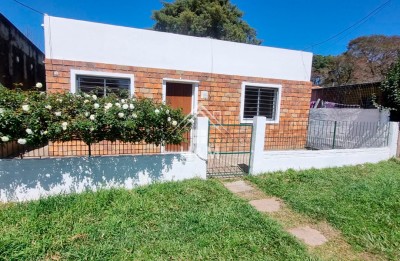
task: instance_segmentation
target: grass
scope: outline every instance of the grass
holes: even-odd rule
[[[193,180],[183,182],[158,184],[132,190],[112,190],[96,192],[89,192],[77,195],[61,196],[26,203],[0,206],[0,260],[168,260],[194,260],[205,259],[224,260],[228,259],[247,260],[311,260],[305,248],[289,235],[274,221],[259,213],[244,201],[229,193],[218,181],[212,180],[205,181]]]
[[[280,172],[258,176],[248,177],[248,180],[254,183],[266,193],[280,197],[294,210],[307,215],[311,218],[319,220],[325,220],[341,231],[346,239],[355,249],[377,254],[391,260],[400,260],[400,164],[398,160],[391,160],[377,164],[368,164],[351,167],[335,168],[316,170]]]

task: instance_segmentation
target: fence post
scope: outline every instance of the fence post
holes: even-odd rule
[[[252,175],[262,172],[262,168],[264,152],[264,148],[266,123],[266,118],[264,117],[257,116],[253,118],[253,124],[252,135],[251,146],[250,165],[249,174]]]
[[[336,132],[337,125],[337,121],[334,121],[334,125],[333,140],[332,149],[336,148],[335,147]]]
[[[399,133],[399,122],[390,122],[389,129],[389,133],[388,146],[390,149],[390,157],[396,157],[397,151],[397,145]]]
[[[209,125],[209,119],[206,117],[197,117],[197,119],[195,131],[195,140],[194,153],[203,160],[207,160],[208,154],[208,145]]]

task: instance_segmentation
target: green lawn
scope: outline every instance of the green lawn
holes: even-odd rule
[[[36,260],[40,259],[81,260],[214,260],[228,259],[245,260],[306,260],[311,259],[307,254],[305,248],[283,231],[279,225],[264,215],[259,213],[244,201],[229,193],[218,181],[212,180],[205,181],[193,180],[183,182],[158,184],[129,191],[125,190],[112,190],[66,196],[59,196],[29,203],[0,206],[0,260]]]
[[[349,243],[358,249],[381,255],[392,260],[400,260],[400,163],[396,159],[376,164],[369,164],[352,167],[336,168],[317,170],[297,171],[290,171],[263,175],[256,177],[247,177],[250,181],[255,183],[265,192],[282,198],[295,210],[316,219],[326,220],[341,231]]]

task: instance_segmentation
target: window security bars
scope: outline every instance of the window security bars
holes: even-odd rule
[[[77,85],[77,89],[82,92],[87,93],[97,93],[98,96],[105,96],[110,93],[113,93],[119,96],[123,95],[124,93],[127,95],[129,94],[130,86],[130,79],[122,78],[99,77],[91,76],[78,75],[76,79]]]
[[[278,90],[274,88],[256,87],[250,86],[246,86],[245,89],[244,107],[243,114],[243,118],[248,120],[253,118],[255,116],[265,116],[269,120],[274,120],[276,112],[276,102],[277,98]]]

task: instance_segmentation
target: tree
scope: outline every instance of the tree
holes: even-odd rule
[[[398,59],[396,63],[392,65],[380,87],[383,95],[385,97],[384,102],[381,106],[388,108],[392,110],[391,115],[391,120],[399,121],[400,117],[400,59]]]
[[[328,56],[314,55],[312,79],[316,84],[324,86],[335,86],[345,84],[352,84],[361,83],[382,81],[391,65],[396,61],[400,54],[400,36],[394,36],[372,35],[357,38],[349,42],[346,52],[337,56]]]
[[[156,22],[153,28],[158,31],[168,32],[201,37],[210,37],[216,39],[260,45],[261,41],[256,38],[256,31],[252,28],[242,19],[243,13],[235,5],[231,4],[229,0],[177,0],[173,3],[163,2],[163,8],[154,12],[152,17]]]

